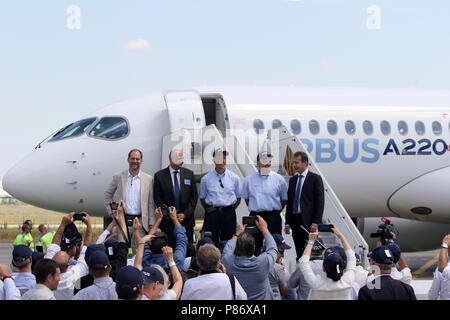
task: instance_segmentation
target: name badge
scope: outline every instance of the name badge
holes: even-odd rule
[[[185,185],[191,185],[191,180],[187,179],[185,179],[184,182]]]

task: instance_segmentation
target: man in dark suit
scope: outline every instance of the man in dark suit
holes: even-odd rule
[[[380,246],[376,248],[368,255],[372,268],[380,272],[374,277],[369,277],[367,284],[359,290],[358,296],[358,300],[417,300],[413,288],[409,285],[399,280],[396,280],[391,277],[391,273],[393,262],[393,253],[388,246]]]
[[[286,206],[285,233],[290,234],[291,228],[295,247],[297,253],[297,257],[301,257],[304,249],[308,240],[308,233],[302,229],[302,226],[311,232],[316,232],[318,226],[321,222],[324,208],[324,188],[322,178],[318,175],[308,170],[309,163],[307,154],[303,152],[295,152],[293,159],[293,167],[298,174],[289,179],[287,208]]]
[[[162,204],[175,207],[177,212],[177,217],[181,225],[185,227],[189,243],[193,243],[193,229],[195,225],[195,220],[194,213],[198,198],[197,190],[193,172],[189,169],[183,168],[183,153],[179,150],[172,150],[169,156],[170,165],[166,168],[161,170],[154,175],[154,200],[156,207],[161,207]],[[159,228],[167,234],[170,246],[175,249],[175,239],[173,235],[173,222],[169,219],[163,218]]]

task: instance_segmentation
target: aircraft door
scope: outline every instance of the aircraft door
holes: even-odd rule
[[[166,104],[168,110],[170,127],[170,132],[173,132],[179,129],[187,129],[202,128],[206,126],[205,116],[202,101],[199,93],[195,90],[179,90],[175,91],[167,91],[163,93]]]

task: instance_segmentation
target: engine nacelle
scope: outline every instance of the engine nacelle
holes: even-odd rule
[[[424,251],[438,249],[442,242],[443,237],[450,232],[450,224],[446,224],[436,223],[417,221],[399,218],[389,217],[388,219],[392,222],[399,231],[398,239],[400,243],[402,251],[407,252]],[[371,251],[375,247],[378,240],[377,238],[370,238],[370,234],[376,232],[380,224],[382,223],[381,218],[357,218],[357,227],[367,242]]]

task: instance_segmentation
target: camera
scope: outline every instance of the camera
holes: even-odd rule
[[[152,247],[159,248],[163,248],[161,247],[167,246],[167,236],[163,235],[161,236],[159,236],[152,239],[151,242]]]
[[[85,214],[81,213],[75,213],[73,217],[74,222],[75,221],[79,220],[77,221],[82,221],[85,216]]]
[[[203,234],[203,238],[212,238],[212,232],[210,231],[205,231]]]
[[[126,216],[125,221],[127,227],[132,227],[133,225],[133,219],[134,221],[135,217]]]
[[[251,227],[256,227],[256,223],[255,223],[258,218],[257,216],[246,216],[242,217],[242,223],[243,225],[247,225],[246,228]]]
[[[170,212],[168,206],[165,204],[161,204],[160,208],[161,210],[161,212],[163,216],[163,218],[168,219],[170,219]]]
[[[393,225],[389,219],[383,217],[382,219],[383,223],[379,225],[377,230],[375,233],[371,233],[370,236],[372,238],[380,238],[381,243],[385,246],[386,240],[393,238],[391,232],[397,235],[399,234],[398,229]]]
[[[318,231],[321,232],[333,232],[332,229],[332,225],[330,224],[318,224]]]
[[[118,207],[118,203],[115,202],[111,202],[113,203],[110,203],[110,207],[112,211],[117,211]]]

